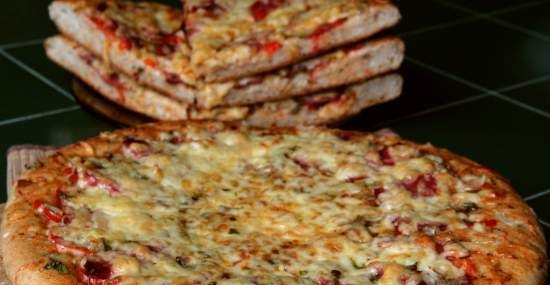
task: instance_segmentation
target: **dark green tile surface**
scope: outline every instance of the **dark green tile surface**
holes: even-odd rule
[[[47,7],[51,1],[45,0],[16,0],[14,1],[3,1],[0,13],[0,44],[9,44],[17,42],[32,40],[45,37],[54,33],[55,33],[54,25],[50,23],[48,16]]]
[[[550,113],[550,80],[546,80],[548,81],[541,82],[511,91],[506,92],[502,92],[504,95],[518,100],[529,105],[538,107],[538,108]]]
[[[519,5],[524,4],[532,1],[526,0],[482,0],[478,1],[472,0],[438,0],[441,2],[447,2],[459,5],[464,7],[470,9],[481,12],[489,12],[501,9],[510,8]]]
[[[6,152],[10,146],[20,144],[54,145],[59,146],[72,143],[84,138],[95,136],[102,131],[112,129],[113,125],[103,121],[85,111],[78,109],[78,110],[31,120],[15,124],[0,126],[0,133],[10,135],[2,136],[0,143],[0,153],[6,158]],[[6,162],[3,158],[0,162],[0,178],[1,181],[6,181]],[[6,195],[5,183],[0,183],[0,199],[5,201]]]
[[[541,33],[545,35],[550,39],[550,1],[547,1],[542,4],[518,10],[501,15],[498,15],[498,18],[509,22],[524,28]]]
[[[446,23],[470,16],[469,14],[453,9],[431,0],[416,1],[406,0],[399,0],[395,2],[399,7],[403,17],[399,26],[395,31],[400,33],[405,32],[409,32],[431,27],[438,24]]]
[[[499,88],[528,80],[536,77],[550,74],[550,43],[491,23],[487,21],[480,20],[407,38],[407,51],[409,56],[461,77],[465,79],[488,88]]]
[[[70,74],[54,63],[47,58],[42,43],[38,43],[33,45],[12,49],[8,49],[6,52],[34,70],[41,74],[47,75],[48,79],[69,93],[71,93],[71,87],[70,83],[72,78]]]
[[[355,119],[343,125],[348,128],[359,129],[369,128],[370,129],[378,127],[382,123],[401,117],[408,116],[415,113],[425,111],[438,106],[466,99],[479,94],[479,91],[427,70],[408,61],[405,61],[399,73],[404,77],[404,89],[402,95],[397,99],[391,102],[366,109]]]
[[[0,57],[0,78],[2,78],[2,96],[3,106],[0,107],[0,121],[47,111],[70,106],[75,104],[75,103],[31,75],[14,64],[4,57]]]
[[[538,217],[546,221],[550,221],[550,211],[546,211],[550,205],[550,195],[544,195],[546,196],[539,197],[532,200],[528,201],[528,204],[538,213]]]
[[[430,142],[437,146],[448,148],[452,151],[470,158],[496,170],[511,180],[517,191],[523,196],[528,196],[546,189],[550,187],[550,181],[548,177],[548,163],[550,156],[548,149],[550,145],[550,120],[546,118],[523,109],[494,97],[490,97],[481,100],[450,108],[434,113],[387,126],[395,129],[406,138],[421,142]]]

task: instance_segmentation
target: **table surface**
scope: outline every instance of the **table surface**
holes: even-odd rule
[[[398,0],[404,19],[395,32],[405,39],[407,46],[407,56],[401,71],[405,79],[404,93],[400,99],[367,110],[343,126],[348,129],[373,130],[384,127],[393,128],[405,138],[444,147],[491,167],[509,178],[518,191],[535,210],[550,237],[550,81],[550,1],[502,0],[471,1],[467,0]],[[4,154],[11,145],[28,143],[50,145],[64,145],[118,126],[85,110],[75,102],[70,89],[71,76],[49,61],[44,54],[42,43],[45,38],[57,32],[47,17],[48,1],[18,0],[4,2],[0,14],[0,70],[3,88],[0,110],[0,151]],[[5,181],[5,160],[0,160],[0,180]],[[5,184],[0,182],[0,199],[5,200]]]

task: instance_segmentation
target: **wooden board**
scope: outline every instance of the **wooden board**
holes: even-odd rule
[[[7,192],[8,201],[13,197],[12,188],[13,182],[27,169],[37,163],[40,159],[53,153],[56,148],[49,146],[25,145],[12,146],[8,151],[7,160],[7,186],[8,194]],[[0,255],[0,285],[11,285],[11,283],[8,279],[5,273],[2,257]],[[3,211],[6,204],[0,204],[0,223],[3,216]]]

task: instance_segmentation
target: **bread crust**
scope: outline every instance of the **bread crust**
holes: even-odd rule
[[[240,126],[240,124],[199,121],[195,122],[165,122],[143,125],[138,127],[115,131],[71,145],[59,149],[57,153],[43,160],[43,167],[25,172],[14,185],[15,197],[8,204],[4,213],[2,232],[2,252],[5,258],[6,271],[13,285],[72,285],[80,284],[72,274],[61,274],[43,268],[48,258],[56,251],[47,238],[45,224],[30,205],[37,199],[48,201],[54,201],[57,189],[68,182],[60,177],[63,172],[64,163],[71,157],[87,157],[102,156],[119,150],[125,137],[142,138],[157,138],[160,131],[178,131],[184,135],[189,127],[195,127],[215,132],[226,129],[242,128],[249,131],[276,134],[295,134],[303,129],[277,128],[262,130]],[[347,140],[357,141],[370,140],[382,145],[406,144],[428,154],[437,155],[443,159],[448,170],[455,175],[473,174],[488,177],[499,194],[499,200],[483,201],[484,211],[497,211],[511,217],[522,224],[520,232],[516,227],[503,226],[494,240],[495,252],[475,252],[472,257],[477,266],[483,270],[473,281],[473,285],[495,284],[499,273],[504,271],[510,278],[505,284],[539,285],[543,284],[547,269],[545,249],[545,242],[542,231],[533,212],[513,190],[507,181],[495,172],[474,162],[443,149],[439,149],[429,145],[421,145],[391,136],[378,136],[364,133],[321,129],[322,132],[329,132]],[[452,234],[466,238],[476,235],[471,231],[457,231]],[[507,257],[506,252],[514,254],[517,258],[513,259]],[[61,254],[56,254],[61,258],[69,258]],[[73,272],[74,268],[69,265],[69,270]]]

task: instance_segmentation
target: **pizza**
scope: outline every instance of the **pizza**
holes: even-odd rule
[[[384,29],[394,26],[401,19],[397,7],[385,0],[358,0],[344,1],[322,0],[297,0],[293,1],[277,0],[244,0],[240,1],[224,0],[184,0],[185,17],[185,29],[192,49],[191,62],[197,71],[205,76],[207,81],[222,81],[275,69],[275,68],[302,60],[329,49],[366,38]]]
[[[225,121],[243,121],[255,126],[267,126],[322,125],[337,123],[358,113],[368,107],[395,99],[402,93],[402,78],[398,75],[387,75],[338,89],[321,92],[306,96],[244,106],[237,106],[217,107],[209,109],[200,109],[191,104],[186,104],[178,100],[173,99],[143,86],[124,74],[112,69],[100,58],[70,39],[60,36],[50,37],[45,42],[46,53],[51,60],[68,70],[97,91],[102,96],[119,105],[157,120],[174,120],[207,119]]]
[[[333,51],[325,55],[269,73],[215,83],[207,83],[191,64],[191,57],[194,52],[187,44],[187,38],[181,28],[184,21],[183,15],[178,9],[157,3],[147,2],[80,0],[56,0],[50,6],[50,16],[64,35],[70,37],[95,54],[104,58],[113,68],[121,71],[141,84],[177,99],[187,104],[195,104],[200,108],[212,108],[222,105],[240,105],[279,100],[294,96],[305,95],[325,89],[363,81],[378,75],[395,70],[400,66],[404,56],[404,44],[399,38],[389,37],[365,41]]]
[[[7,273],[14,285],[139,284],[308,284],[312,285],[377,284],[516,284],[529,285],[542,284],[546,273],[545,241],[534,213],[513,190],[505,179],[489,169],[445,150],[406,141],[395,137],[310,127],[257,129],[241,125],[216,122],[163,122],[107,133],[60,149],[14,183],[15,196],[10,200],[4,213],[2,247]]]

